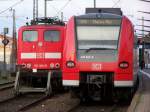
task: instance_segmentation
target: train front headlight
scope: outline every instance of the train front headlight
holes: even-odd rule
[[[68,68],[71,68],[75,67],[75,63],[72,61],[68,61],[67,60],[66,65]]]
[[[50,63],[50,69],[54,69],[55,66],[54,63]]]
[[[60,68],[60,64],[58,63],[56,63],[55,66],[55,68]]]
[[[31,63],[27,63],[26,66],[27,68],[31,68],[32,67]]]
[[[129,67],[129,63],[125,61],[119,63],[119,67],[124,69]]]
[[[21,66],[21,68],[26,68],[26,64],[24,63],[22,63]]]

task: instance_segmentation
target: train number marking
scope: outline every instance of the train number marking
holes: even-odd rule
[[[95,70],[101,70],[102,69],[102,65],[100,64],[92,64],[92,69]]]
[[[38,58],[44,58],[44,53],[37,53],[36,56]]]
[[[80,56],[81,59],[94,59],[94,56]]]

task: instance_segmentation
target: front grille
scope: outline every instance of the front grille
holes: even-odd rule
[[[80,83],[96,84],[98,83],[99,84],[108,84],[108,83],[112,84],[113,80],[114,73],[112,72],[80,72]]]

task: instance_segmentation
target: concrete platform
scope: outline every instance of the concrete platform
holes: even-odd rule
[[[134,97],[130,106],[128,110],[128,112],[150,112],[150,69],[145,69],[140,71],[141,75],[140,73],[141,77],[140,84],[139,88]]]

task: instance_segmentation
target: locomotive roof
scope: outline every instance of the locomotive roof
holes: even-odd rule
[[[76,18],[83,19],[99,19],[97,18],[102,19],[108,18],[113,19],[120,19],[123,17],[120,15],[108,13],[87,13],[89,14],[79,15],[81,16],[76,16]]]
[[[65,27],[61,25],[55,25],[45,24],[41,24],[39,25],[30,25],[24,26],[22,27],[29,28],[43,28],[56,27]]]
[[[121,10],[121,8],[86,8],[86,13],[109,13],[113,14],[122,15],[123,13]]]

